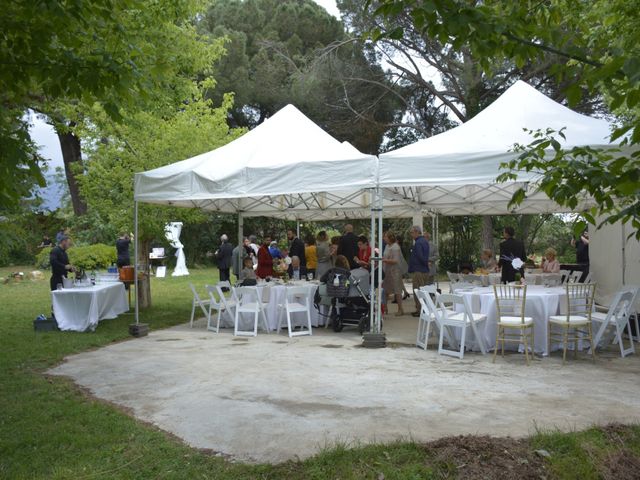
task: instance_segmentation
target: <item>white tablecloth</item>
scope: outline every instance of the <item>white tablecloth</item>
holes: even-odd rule
[[[566,290],[561,287],[546,287],[528,285],[527,292],[525,315],[534,319],[534,339],[536,352],[548,355],[547,340],[548,316],[559,314],[564,308],[566,301]],[[497,326],[497,314],[495,297],[492,287],[481,287],[466,291],[459,291],[458,293],[470,299],[473,312],[487,315],[483,333],[485,342],[488,348],[494,349]]]
[[[129,308],[124,286],[121,282],[112,282],[89,287],[81,287],[52,291],[52,297],[53,311],[60,330],[83,331],[94,330],[100,320],[115,318],[122,313],[126,312]]]
[[[287,285],[265,283],[257,286],[264,304],[268,325],[271,330],[277,330],[281,312],[279,305],[284,304]],[[313,298],[319,284],[302,281],[295,283],[295,286],[303,286],[307,288],[310,296],[309,307],[312,326],[316,327],[324,324],[324,317],[320,316],[313,305]],[[296,324],[306,322],[306,317],[301,313],[296,313],[292,318]],[[244,315],[243,322],[254,321],[251,314]]]

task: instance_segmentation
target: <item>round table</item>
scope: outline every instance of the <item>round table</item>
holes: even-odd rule
[[[548,329],[548,317],[566,311],[566,290],[561,287],[547,287],[528,284],[525,311],[525,315],[532,318],[534,322],[534,350],[545,355],[549,354],[547,343]],[[482,333],[487,347],[491,349],[495,347],[495,343],[497,327],[497,315],[495,295],[492,287],[480,287],[467,290],[458,290],[456,293],[469,299],[471,307],[474,313],[480,313],[488,315]]]

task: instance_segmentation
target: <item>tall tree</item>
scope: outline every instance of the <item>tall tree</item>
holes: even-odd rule
[[[65,164],[82,164],[80,139],[73,138],[75,126],[87,120],[84,115],[97,103],[115,121],[121,120],[123,110],[138,108],[143,103],[158,103],[157,92],[179,91],[181,80],[197,72],[205,71],[222,50],[221,42],[209,44],[201,40],[190,23],[200,8],[200,0],[129,0],[125,2],[89,0],[80,2],[69,0],[42,2],[18,0],[6,4],[0,20],[0,88],[0,124],[1,164],[7,172],[43,184],[40,159],[28,134],[28,126],[24,115],[28,108],[43,114],[54,124],[64,144]],[[13,183],[11,175],[0,175],[0,202],[10,202],[25,194],[24,182]],[[83,170],[69,165],[70,191],[75,192],[74,177]],[[82,201],[76,199],[73,206],[79,214],[83,211]]]
[[[494,71],[491,59],[502,58],[521,66],[553,55],[559,59],[552,71],[571,105],[575,105],[584,97],[602,98],[617,117],[620,126],[610,138],[635,147],[640,141],[640,45],[637,31],[640,15],[637,3],[624,0],[596,0],[589,2],[574,0],[560,0],[536,2],[507,2],[496,0],[481,2],[460,2],[456,0],[381,0],[375,3],[375,16],[389,20],[408,17],[412,28],[424,35],[456,48],[467,45],[470,51],[480,58],[483,71],[490,74]],[[597,206],[583,215],[589,223],[596,223],[596,215],[604,216],[607,222],[631,222],[640,240],[640,150],[632,148],[626,157],[615,153],[587,148],[562,149],[556,138],[562,132],[534,132],[535,138],[531,145],[525,147],[520,158],[505,165],[507,171],[499,180],[510,180],[520,171],[536,172],[539,177],[538,185],[547,195],[561,205],[575,207],[579,196],[585,192],[595,198]],[[377,40],[384,38],[403,38],[411,33],[400,25],[392,31],[372,30],[372,37]],[[521,189],[513,196],[513,203],[520,203],[527,194]],[[545,151],[553,147],[551,158]]]
[[[218,82],[213,98],[217,102],[224,92],[235,92],[235,104],[231,114],[231,124],[250,128],[258,124],[288,103],[293,103],[312,119],[341,141],[349,141],[362,151],[377,153],[389,124],[396,113],[397,99],[388,92],[388,81],[383,70],[365,48],[362,42],[351,42],[346,35],[342,23],[311,0],[229,0],[213,3],[199,23],[200,30],[215,37],[226,36],[228,54],[215,66],[215,75]],[[325,47],[337,44],[336,55],[323,56]]]

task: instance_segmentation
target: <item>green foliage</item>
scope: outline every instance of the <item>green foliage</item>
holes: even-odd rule
[[[637,3],[624,0],[599,0],[588,2],[557,0],[550,2],[509,2],[498,0],[487,2],[460,2],[456,0],[381,0],[376,3],[376,14],[386,18],[410,18],[410,24],[425,36],[450,45],[455,49],[465,46],[481,60],[481,64],[486,73],[492,73],[492,63],[497,58],[505,58],[521,66],[551,54],[562,59],[552,70],[557,82],[562,83],[570,105],[574,105],[584,96],[604,98],[612,113],[618,116],[619,127],[610,138],[635,147],[640,141],[640,45],[636,28],[640,21],[640,10]],[[564,152],[549,131],[538,133],[519,159],[507,165],[508,173],[499,178],[504,181],[513,178],[512,173],[519,171],[537,171],[541,176],[542,190],[561,205],[574,207],[583,193],[591,194],[598,203],[597,207],[584,215],[586,222],[596,223],[596,215],[602,215],[607,222],[630,221],[640,240],[640,195],[638,175],[640,156],[638,152],[616,155],[583,147]],[[371,32],[372,38],[404,38],[408,33],[402,25],[392,32],[375,29]],[[512,200],[519,204],[525,197],[523,191],[517,191]],[[542,150],[547,147],[552,155],[545,157]]]
[[[228,0],[223,2],[214,2],[199,23],[200,30],[216,37],[224,35],[229,41],[226,45],[228,53],[213,69],[218,84],[212,94],[217,104],[225,92],[235,92],[235,105],[231,113],[232,125],[253,127],[289,103],[293,103],[312,119],[340,141],[349,141],[362,151],[377,153],[384,135],[398,108],[397,99],[390,92],[392,88],[382,69],[363,43],[349,39],[341,22],[311,0]]]
[[[35,183],[42,185],[44,181],[40,171],[40,162],[28,133],[25,113],[29,108],[46,114],[52,123],[63,126],[69,119],[77,122],[96,103],[115,121],[121,120],[123,110],[137,109],[143,103],[154,103],[157,109],[166,105],[168,94],[184,97],[185,80],[196,73],[206,72],[222,51],[222,41],[205,42],[197,35],[191,22],[201,6],[201,0],[130,0],[119,2],[90,0],[81,2],[70,0],[50,2],[20,1],[6,2],[0,22],[0,102],[3,106],[0,113],[0,206],[11,204],[30,191]]]
[[[630,222],[635,231],[636,238],[640,240],[640,152],[634,152],[628,158],[621,156],[619,149],[597,149],[589,147],[574,147],[569,150],[562,150],[556,136],[564,137],[563,131],[558,132],[548,129],[544,131],[531,132],[534,139],[530,145],[517,145],[514,150],[522,153],[518,158],[505,163],[501,167],[507,171],[498,177],[499,182],[515,179],[519,170],[536,174],[536,186],[559,204],[576,210],[587,196],[593,198],[597,205],[581,213],[587,223],[596,224],[597,216],[602,215],[606,217],[606,224],[621,221],[625,223]],[[526,197],[525,192],[521,187],[514,195],[511,204],[521,203]],[[585,229],[586,223],[577,222],[575,228],[576,235]]]
[[[107,225],[115,232],[133,232],[133,178],[135,173],[159,167],[215,149],[238,137],[244,131],[240,129],[230,130],[225,119],[232,102],[232,96],[225,96],[223,104],[215,109],[211,102],[202,98],[200,90],[196,90],[192,98],[170,114],[158,115],[151,112],[140,111],[128,116],[119,124],[114,124],[103,114],[95,112],[98,128],[86,130],[85,136],[92,138],[85,167],[87,173],[79,178],[81,192],[90,209],[96,216],[100,225]],[[164,239],[164,225],[170,221],[182,221],[186,225],[201,222],[207,217],[197,209],[181,209],[141,204],[139,208],[139,240],[143,243],[156,239]]]
[[[99,244],[73,246],[68,249],[68,254],[71,264],[83,270],[88,271],[98,269],[104,269],[117,262],[117,255],[115,246],[113,246],[97,243]],[[43,270],[50,269],[49,257],[51,249],[45,248],[36,255],[36,267]]]

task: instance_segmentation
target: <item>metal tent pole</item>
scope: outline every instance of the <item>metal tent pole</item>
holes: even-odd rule
[[[138,325],[139,323],[139,302],[138,279],[138,256],[139,250],[138,227],[138,202],[134,200],[134,237],[135,235],[134,244],[134,276],[135,298],[135,324]]]
[[[243,267],[243,255],[242,251],[243,247],[243,240],[244,236],[243,229],[243,217],[242,213],[238,212],[238,248],[239,246],[238,259],[237,272],[239,273]]]
[[[380,334],[381,332],[382,308],[381,310],[382,294],[381,296],[382,288],[382,263],[380,260],[378,271],[378,293],[376,300],[375,333]],[[377,187],[376,192],[378,207],[378,239],[380,255],[382,257],[383,220],[383,198],[382,193],[379,187]]]
[[[375,224],[376,220],[376,205],[375,190],[372,189],[370,193],[371,197],[370,202],[371,219],[370,226],[370,243],[372,250],[370,257],[370,314],[369,318],[371,319],[370,326],[370,331],[373,331],[373,322],[376,312],[375,301],[376,295],[375,282],[376,262],[380,266],[379,262],[376,261],[375,257],[377,257],[375,250],[377,245]],[[379,249],[379,255],[381,255],[381,250]]]

